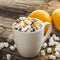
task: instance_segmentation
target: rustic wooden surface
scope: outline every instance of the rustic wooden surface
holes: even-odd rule
[[[5,0],[5,1],[2,0],[0,1],[0,9],[4,9],[4,10],[16,11],[16,12],[24,13],[24,12],[31,12],[32,10],[38,9],[38,7],[40,8],[42,8],[44,5],[41,4],[45,4],[45,2],[41,0],[40,2],[39,0],[33,0],[32,2],[31,0],[26,0],[26,1],[25,0]],[[4,2],[6,2],[5,4]],[[37,7],[37,6],[39,6]],[[3,4],[4,3],[4,4]]]
[[[58,3],[58,0],[0,0],[0,9],[4,10],[13,11],[21,13],[29,13],[34,10],[39,9],[43,9],[48,11],[49,10],[53,10],[57,8],[60,8],[60,0]],[[47,2],[48,2],[48,3],[47,4]]]
[[[50,0],[52,1],[48,0],[50,1],[46,0],[45,1],[43,0],[33,0],[33,2],[30,0],[31,1],[27,0],[26,1],[24,0],[6,0],[2,1],[4,0],[0,0],[0,42],[9,41],[14,39],[12,37],[11,39],[12,30],[11,26],[14,21],[21,16],[26,16],[32,11],[37,9],[41,9],[45,10],[51,14],[54,9],[59,8],[60,8],[60,2],[59,2],[56,0]],[[42,57],[40,54],[34,58],[30,59],[28,59],[21,57],[17,50],[17,48],[14,52],[12,51],[8,48],[4,48],[1,52],[0,50],[0,60],[6,60],[6,54],[9,53],[12,55],[12,59],[10,60],[46,60],[46,57]],[[55,29],[53,29],[52,32],[59,36],[60,36],[60,32]],[[13,43],[15,42],[12,42],[8,44],[12,45],[15,44]],[[60,60],[60,58],[58,59],[56,60]],[[7,2],[7,3],[4,2],[8,1]],[[27,3],[27,1],[28,1],[28,2]],[[47,4],[47,2],[48,2],[48,3]],[[4,3],[4,4],[3,5],[3,3]]]

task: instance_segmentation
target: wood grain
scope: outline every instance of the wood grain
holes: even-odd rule
[[[19,12],[21,15],[21,13],[26,14],[38,9],[47,10],[45,11],[53,10],[59,8],[60,8],[60,1],[56,0],[0,0],[0,10],[4,10],[8,11]],[[3,5],[3,3],[4,3],[4,4]]]
[[[51,0],[44,0],[46,1],[40,0],[32,0],[34,1],[30,0],[0,0],[0,42],[8,41],[7,40],[8,38],[9,40],[8,35],[9,37],[12,32],[11,26],[14,21],[20,16],[23,15],[21,16],[26,16],[26,14],[32,12],[32,11],[37,9],[41,9],[45,10],[51,14],[54,9],[59,8],[60,8],[60,2],[59,2],[56,0],[51,1],[53,0],[49,1]],[[10,60],[47,60],[46,57],[47,56],[41,56],[39,53],[39,55],[35,57],[30,59],[25,59],[27,58],[21,57],[22,56],[18,53],[17,48],[14,52],[9,49],[9,46],[8,48],[4,48],[1,52],[0,50],[0,60],[6,60],[6,54],[8,54],[8,53],[12,55],[12,59]],[[60,32],[58,31],[54,28],[53,27],[52,33],[56,34],[56,35],[60,36]],[[14,44],[14,42],[12,42],[8,45],[10,46]],[[56,60],[60,60],[60,58],[58,59]],[[47,3],[48,2],[50,3]]]
[[[24,13],[29,12],[30,12],[36,9],[40,9],[44,7],[45,3],[43,0],[39,1],[41,0],[32,0],[34,1],[28,0],[5,0],[5,5],[4,3],[3,5],[4,1],[2,0],[0,1],[1,5],[0,3],[0,9],[8,10],[13,11],[19,12],[22,13],[26,12]]]

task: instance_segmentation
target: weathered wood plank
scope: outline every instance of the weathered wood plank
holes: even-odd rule
[[[12,11],[16,11],[21,13],[26,12],[24,13],[29,12],[30,12],[34,10],[39,8],[40,10],[43,6],[44,8],[45,2],[44,1],[34,0],[35,1],[27,0],[28,1],[22,0],[11,0],[9,1],[5,0],[5,2],[7,3],[3,4],[4,1],[1,0],[0,2],[1,4],[0,5],[0,9],[3,9]]]
[[[0,16],[0,27],[4,27],[10,29],[11,29],[11,27],[12,23],[16,20],[14,20],[10,18],[5,18]]]
[[[9,18],[5,18],[0,16],[0,37],[7,38],[7,39],[7,40],[11,41],[8,39],[9,37],[11,33],[12,35],[12,23],[16,20]]]
[[[49,0],[33,0],[32,2],[31,0],[0,0],[0,9],[3,9],[3,10],[8,10],[8,11],[15,11],[15,12],[20,12],[20,13],[28,13],[34,10],[36,10],[36,9],[44,9],[44,10],[49,10],[49,9],[52,10],[52,9],[60,8],[60,2],[58,2],[58,0],[51,0],[50,2]],[[49,1],[49,3],[46,3],[45,1]],[[4,2],[5,2],[5,3]],[[4,4],[3,3],[4,3]]]

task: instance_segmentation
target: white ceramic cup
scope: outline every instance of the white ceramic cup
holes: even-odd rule
[[[21,32],[17,30],[13,29],[14,38],[15,43],[17,47],[17,49],[21,56],[28,58],[35,57],[37,54],[38,56],[38,54],[40,51],[42,45],[47,39],[52,30],[52,24],[48,23],[50,22],[46,22],[41,24],[44,25],[42,27],[39,31],[33,32]],[[49,28],[45,36],[44,35],[44,28],[47,24],[49,27]],[[13,24],[12,27],[13,28]]]

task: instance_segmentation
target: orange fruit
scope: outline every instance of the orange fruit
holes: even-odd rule
[[[36,10],[34,11],[28,15],[28,17],[35,18],[39,19],[44,22],[48,22],[52,23],[51,17],[46,11],[42,10]],[[48,27],[46,25],[45,32],[46,34]]]
[[[53,11],[52,16],[53,23],[55,27],[59,32],[60,30],[60,9],[57,9]]]
[[[46,11],[42,10],[36,10],[34,11],[28,15],[28,17],[35,18],[37,18],[43,21],[44,22],[50,22],[51,24],[52,20],[51,22],[51,17]]]

